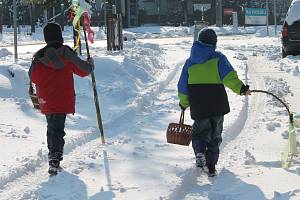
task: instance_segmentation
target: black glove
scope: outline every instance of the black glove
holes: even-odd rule
[[[179,107],[180,107],[182,111],[185,111],[186,108],[179,103]]]
[[[87,59],[87,61],[90,65],[91,67],[91,71],[94,71],[95,65],[94,67],[94,62],[93,57],[92,59],[91,57]]]
[[[242,85],[240,92],[240,95],[245,95],[247,91],[248,91],[250,86],[248,85]]]

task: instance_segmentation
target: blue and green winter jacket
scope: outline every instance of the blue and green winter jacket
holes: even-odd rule
[[[201,119],[214,116],[224,115],[230,112],[230,109],[226,91],[224,85],[231,89],[234,93],[241,94],[241,89],[245,87],[242,81],[238,77],[236,72],[227,59],[226,56],[221,53],[216,51],[216,46],[197,41],[193,43],[190,56],[186,61],[181,74],[178,84],[178,93],[181,105],[186,108],[190,106],[191,116],[192,119]]]

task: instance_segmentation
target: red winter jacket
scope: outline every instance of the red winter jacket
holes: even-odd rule
[[[75,93],[74,86],[73,73],[82,77],[89,75],[93,68],[93,66],[87,62],[80,59],[73,51],[70,47],[57,43],[52,43],[40,50],[35,54],[34,59],[30,68],[29,73],[31,80],[35,85],[41,112],[45,114],[68,113],[75,113]]]

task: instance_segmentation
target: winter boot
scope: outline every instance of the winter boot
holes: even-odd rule
[[[49,161],[49,166],[48,173],[51,175],[57,175],[57,174],[61,169],[60,165],[60,161],[58,160],[53,160],[55,159]]]
[[[215,168],[215,165],[207,165],[208,171],[208,173],[207,173],[209,177],[213,177],[217,176],[217,172]]]
[[[198,167],[203,168],[206,164],[206,159],[204,154],[202,153],[197,153],[196,156],[196,167]]]

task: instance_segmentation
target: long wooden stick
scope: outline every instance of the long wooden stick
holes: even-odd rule
[[[101,134],[101,138],[102,144],[105,144],[104,132],[103,127],[101,115],[99,103],[96,84],[95,78],[94,71],[92,71],[91,74],[93,89],[94,95],[94,99],[96,110],[98,125]],[[90,55],[88,43],[87,38],[86,32],[86,28],[84,22],[82,23],[83,27],[83,30],[85,39],[87,54],[88,58],[91,58]]]

